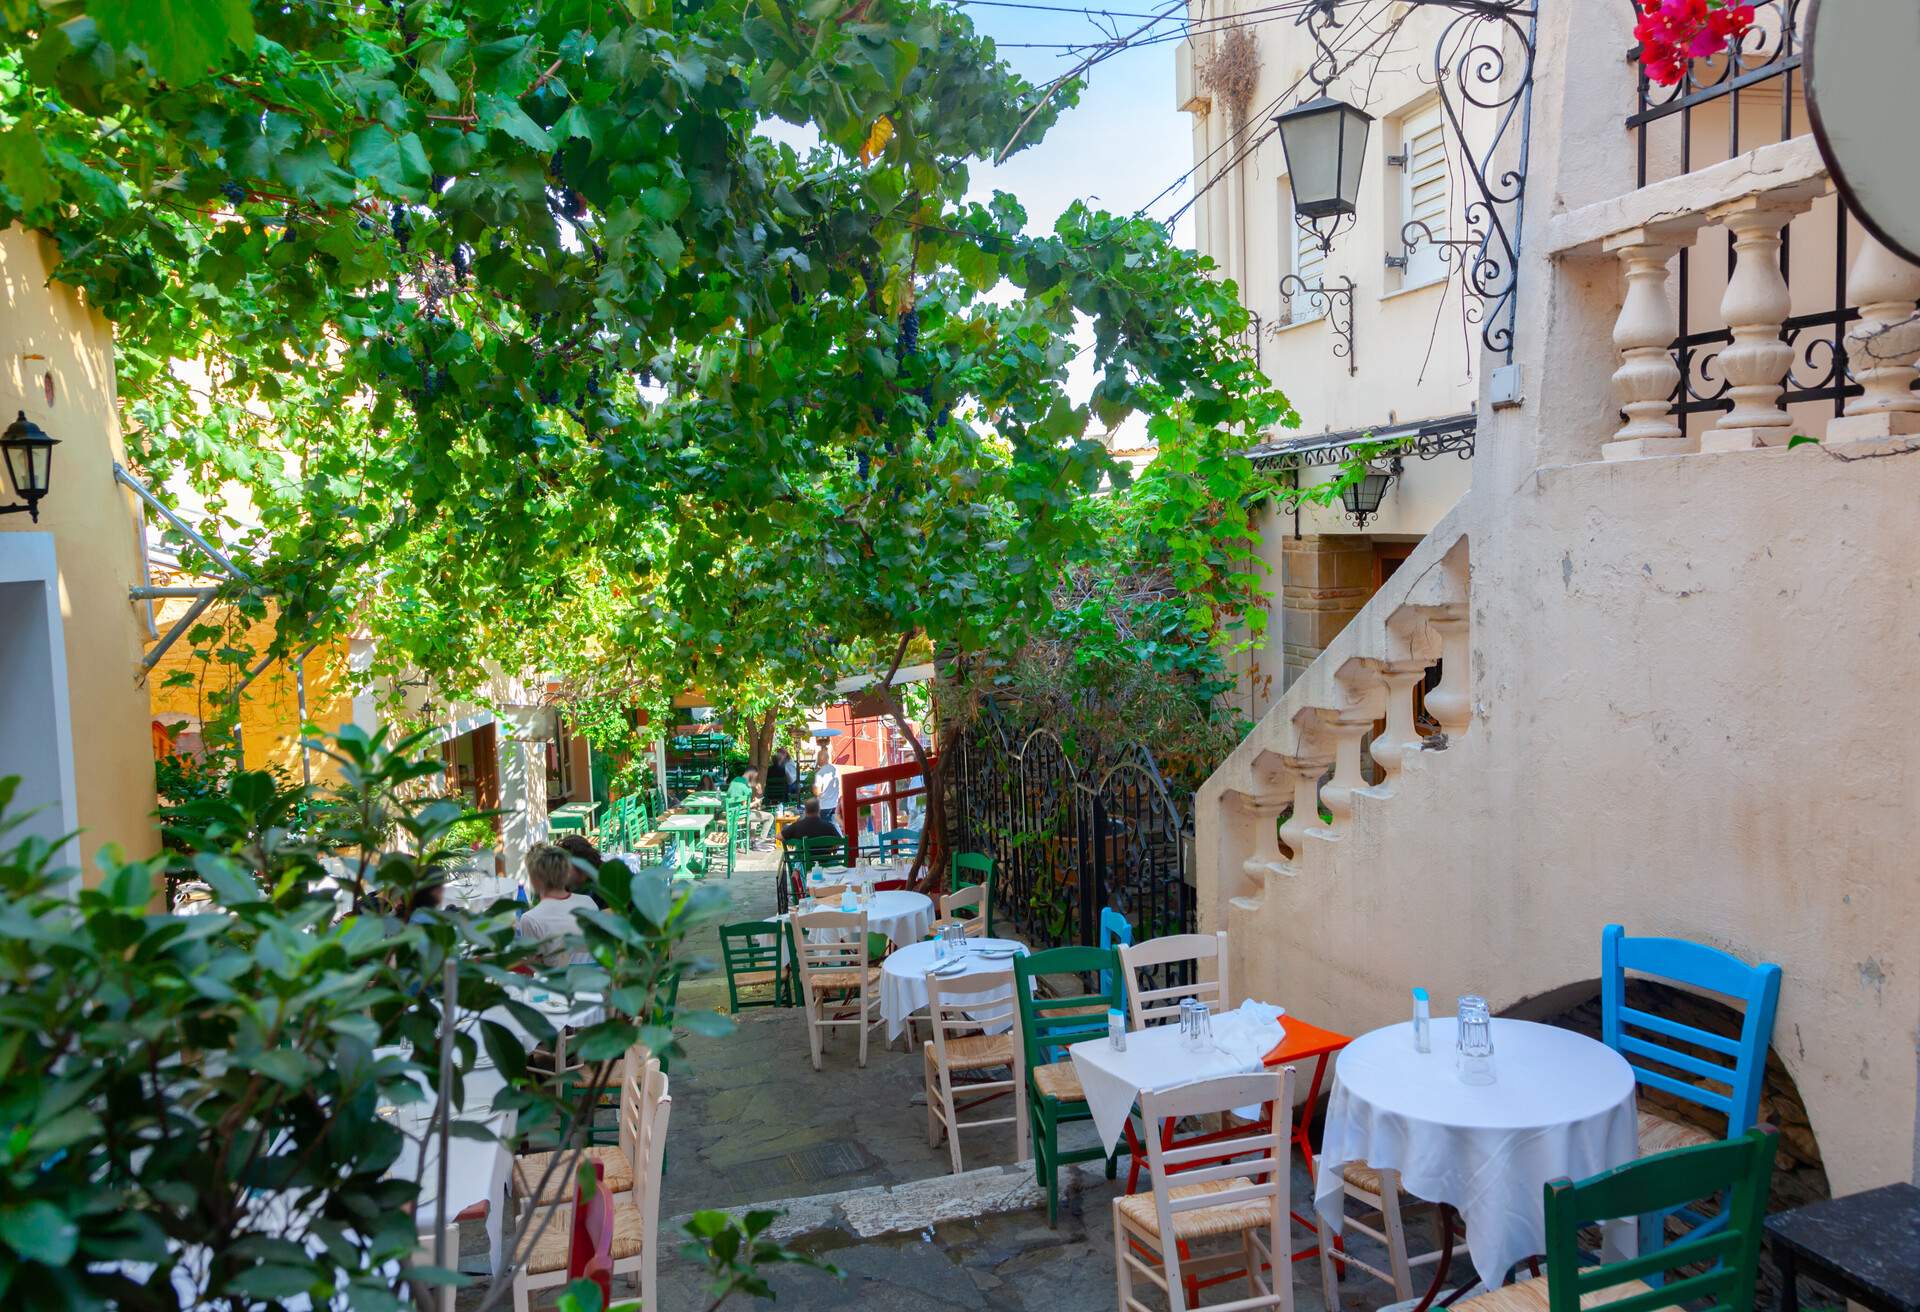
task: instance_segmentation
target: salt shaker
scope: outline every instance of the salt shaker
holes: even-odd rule
[[[1430,1007],[1429,997],[1425,988],[1414,988],[1412,992],[1413,1006],[1413,1031],[1414,1045],[1417,1052],[1428,1054],[1431,1050]]]
[[[1118,1008],[1109,1008],[1107,1015],[1108,1021],[1108,1035],[1110,1046],[1114,1051],[1126,1051],[1126,1026],[1124,1013]]]

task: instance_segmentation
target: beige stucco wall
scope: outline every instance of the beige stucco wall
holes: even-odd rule
[[[1908,1177],[1914,1172],[1920,989],[1920,769],[1895,743],[1920,669],[1920,604],[1910,550],[1920,483],[1917,444],[1763,450],[1601,462],[1597,453],[1616,422],[1607,384],[1621,281],[1610,259],[1546,259],[1554,219],[1632,189],[1631,157],[1621,123],[1632,96],[1631,70],[1612,58],[1564,62],[1554,51],[1627,49],[1624,19],[1606,8],[1545,7],[1518,339],[1526,404],[1484,416],[1471,490],[1200,792],[1195,871],[1203,926],[1231,930],[1236,991],[1269,998],[1316,1022],[1355,1032],[1403,1018],[1412,985],[1445,999],[1473,988],[1503,1007],[1597,977],[1602,926],[1697,939],[1785,971],[1774,1044],[1803,1095],[1836,1194]],[[1350,817],[1302,836],[1297,857],[1282,860],[1272,830],[1293,792],[1288,766],[1331,759],[1341,710],[1355,735],[1385,704],[1375,660],[1428,661],[1440,651],[1434,617],[1465,620],[1443,686],[1465,695],[1444,751],[1412,751],[1385,788],[1355,790]]]
[[[0,516],[0,532],[43,530],[55,537],[66,654],[82,860],[92,878],[94,856],[103,844],[116,843],[129,856],[148,856],[158,847],[147,694],[137,681],[144,629],[127,589],[141,580],[137,509],[131,493],[115,484],[111,467],[124,457],[118,424],[111,328],[76,293],[48,279],[55,256],[49,243],[16,227],[0,234],[0,426],[22,409],[62,444],[55,452],[50,489],[36,527],[23,515]],[[10,485],[0,495],[11,502]]]

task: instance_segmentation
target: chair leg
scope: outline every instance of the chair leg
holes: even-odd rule
[[[1388,1253],[1397,1301],[1404,1301],[1414,1297],[1401,1206],[1401,1192],[1396,1171],[1382,1170],[1380,1174],[1381,1182],[1380,1209],[1388,1239]]]
[[[1317,1227],[1316,1242],[1317,1258],[1322,1280],[1324,1306],[1327,1312],[1340,1312],[1341,1305],[1335,1266],[1332,1255],[1334,1244],[1331,1226],[1324,1216],[1316,1217]]]
[[[858,997],[859,1017],[859,1045],[858,1066],[864,1069],[867,1064],[868,1043],[870,1027],[868,1023],[869,1007],[867,985],[863,982],[860,988]]]
[[[1118,1312],[1127,1312],[1132,1298],[1131,1275],[1127,1260],[1127,1253],[1129,1240],[1119,1208],[1119,1198],[1114,1198],[1111,1209],[1114,1244]]]

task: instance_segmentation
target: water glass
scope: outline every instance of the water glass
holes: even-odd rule
[[[1181,1002],[1181,1029],[1185,1045],[1192,1048],[1203,1048],[1209,1044],[1211,1037],[1210,1012],[1207,1007],[1196,999],[1188,998]]]
[[[1456,1070],[1461,1081],[1469,1085],[1488,1085],[1495,1081],[1490,1013],[1485,999],[1477,995],[1466,995],[1459,998],[1456,1046]]]
[[[956,957],[965,953],[967,944],[964,927],[958,924],[950,924],[942,928],[942,937],[947,943],[949,952]]]

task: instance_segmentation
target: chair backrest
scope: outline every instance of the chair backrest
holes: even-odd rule
[[[943,920],[958,919],[964,923],[967,937],[984,937],[987,932],[986,903],[989,889],[983,885],[973,885],[942,896],[939,902],[940,915]],[[962,911],[971,912],[966,916],[957,915]]]
[[[1012,971],[966,973],[950,979],[927,972],[928,1017],[936,1059],[943,1068],[947,1065],[947,1040],[1016,1025],[1015,979]],[[1013,1061],[1014,1080],[1022,1079],[1023,1065],[1018,1043],[1014,1045]]]
[[[1130,1001],[1131,1027],[1140,1028],[1178,1018],[1182,999],[1196,998],[1217,1014],[1230,1006],[1227,933],[1212,934],[1185,934],[1165,936],[1117,948]],[[1145,974],[1159,966],[1182,962],[1194,962],[1198,976],[1201,963],[1214,962],[1214,979],[1196,979],[1195,983],[1157,988],[1151,988]]]
[[[1776,1148],[1773,1130],[1755,1127],[1728,1141],[1688,1147],[1645,1158],[1577,1183],[1562,1179],[1545,1185],[1546,1258],[1553,1277],[1547,1293],[1550,1312],[1598,1312],[1613,1305],[1639,1312],[1685,1304],[1724,1312],[1745,1312],[1755,1306],[1755,1287],[1764,1218]],[[1720,1225],[1695,1228],[1674,1243],[1636,1257],[1581,1269],[1579,1229],[1600,1220],[1664,1213],[1724,1192]],[[1595,1295],[1612,1287],[1664,1271],[1668,1277],[1653,1297],[1642,1291],[1601,1302]]]
[[[832,835],[812,835],[797,838],[789,849],[793,859],[797,860],[802,874],[818,866],[842,866],[846,864],[847,842],[844,837]]]
[[[792,914],[789,922],[793,928],[795,956],[804,981],[815,971],[855,968],[864,971],[868,964],[868,917],[865,911],[851,913],[824,910]],[[816,942],[809,932],[814,930],[849,931],[845,936],[835,933],[822,934]]]
[[[1166,1238],[1178,1234],[1176,1217],[1184,1211],[1229,1205],[1257,1205],[1267,1212],[1267,1251],[1274,1255],[1275,1268],[1287,1266],[1290,1159],[1289,1117],[1293,1102],[1294,1070],[1291,1066],[1272,1071],[1215,1077],[1140,1094],[1145,1124],[1155,1126],[1256,1105],[1266,1106],[1266,1115],[1256,1118],[1244,1134],[1204,1135],[1179,1147],[1164,1143],[1161,1133],[1146,1134],[1152,1188],[1169,1292],[1182,1289],[1180,1244],[1166,1244]],[[1241,1180],[1213,1192],[1194,1192],[1175,1200],[1173,1188]],[[1276,1284],[1291,1280],[1286,1270],[1274,1270]]]
[[[1124,1005],[1117,983],[1119,961],[1114,950],[1069,945],[1013,958],[1023,1059],[1029,1069],[1048,1063],[1050,1050],[1108,1033],[1106,1010]],[[1102,993],[1040,997],[1034,983],[1043,976],[1087,974],[1115,981]],[[1099,1011],[1081,1011],[1100,1003]]]
[[[917,854],[920,840],[920,832],[912,829],[901,828],[880,832],[875,839],[872,847],[881,860],[891,860],[903,857],[911,857]]]
[[[1685,940],[1666,938],[1628,938],[1620,925],[1608,925],[1602,932],[1602,1038],[1629,1062],[1638,1083],[1726,1115],[1728,1139],[1744,1133],[1756,1118],[1781,981],[1781,968],[1768,962],[1755,967],[1719,949]],[[1629,1006],[1626,997],[1627,971],[1733,998],[1745,1005],[1739,1038],[1729,1038]],[[1725,1064],[1662,1042],[1671,1039],[1729,1060]],[[1699,1084],[1701,1078],[1726,1087],[1726,1092]],[[1682,1073],[1670,1076],[1656,1066]]]
[[[666,1080],[659,1062],[644,1044],[631,1045],[622,1061],[617,1131],[620,1150],[637,1172],[645,1160],[646,1135],[651,1127],[651,1108]]]
[[[955,852],[951,861],[949,886],[955,889],[986,882],[992,875],[992,860],[988,855],[974,852]]]
[[[1129,945],[1133,943],[1133,926],[1121,913],[1111,907],[1102,907],[1099,920],[1098,945],[1103,948],[1113,948],[1119,945]],[[1100,986],[1104,990],[1110,987],[1110,981],[1103,979]]]
[[[781,957],[779,942],[780,925],[769,920],[722,925],[719,932],[724,967],[729,978],[739,974],[778,969]]]
[[[822,900],[840,898],[845,891],[850,885],[843,883],[819,883],[809,882],[806,887],[807,895]]]

